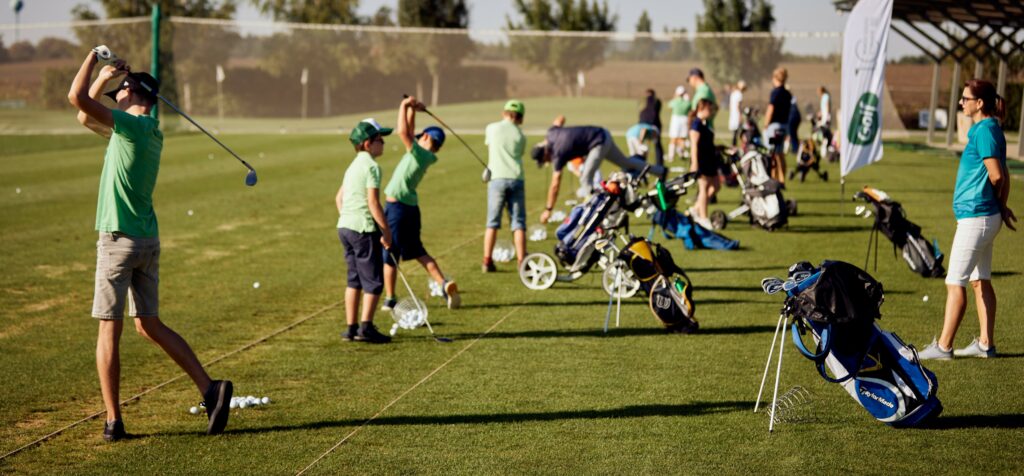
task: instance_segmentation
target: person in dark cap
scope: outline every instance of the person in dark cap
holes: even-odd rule
[[[623,169],[638,172],[644,169],[647,164],[638,156],[626,157],[614,142],[611,135],[607,129],[595,126],[586,126],[564,127],[565,116],[558,116],[548,130],[545,140],[535,145],[531,152],[531,157],[541,166],[550,162],[553,168],[552,178],[547,197],[545,209],[540,218],[541,223],[546,223],[557,200],[562,172],[568,162],[577,157],[585,157],[580,178],[580,187],[576,193],[579,198],[587,198],[595,186],[594,181],[603,160],[608,159]],[[663,175],[665,170],[661,165],[652,165],[649,172],[654,175]]]
[[[158,99],[159,82],[147,73],[133,73],[125,62],[117,60],[102,68],[91,87],[88,82],[98,61],[98,52],[106,47],[98,47],[89,53],[73,80],[68,97],[69,101],[78,111],[79,123],[109,140],[101,173],[97,205],[96,229],[99,233],[92,316],[99,321],[96,355],[96,362],[106,414],[103,438],[109,442],[128,438],[122,419],[119,394],[120,372],[119,344],[127,304],[129,316],[133,317],[137,332],[164,350],[191,378],[203,397],[208,418],[207,434],[221,433],[227,424],[233,387],[231,381],[211,379],[186,341],[161,321],[158,312],[158,293],[160,245],[157,220],[152,199],[160,164],[163,140],[158,121],[150,114]],[[112,110],[99,101],[105,94],[117,104]],[[103,94],[106,84],[118,80],[117,88]]]

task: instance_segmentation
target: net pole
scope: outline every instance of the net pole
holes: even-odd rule
[[[151,75],[159,81],[159,34],[161,18],[160,3],[155,2],[152,11],[152,25],[151,30],[152,40],[151,63]],[[159,119],[158,104],[154,104],[151,110],[151,116],[155,119]]]

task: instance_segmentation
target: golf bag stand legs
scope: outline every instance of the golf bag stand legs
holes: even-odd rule
[[[621,299],[623,290],[622,275],[622,269],[616,266],[616,272],[614,282],[614,287],[615,291],[612,296],[609,297],[609,302],[603,329],[604,333],[607,334],[609,325],[612,307],[613,299],[617,298],[616,313],[616,328],[620,327]]]
[[[772,343],[767,361],[765,367],[755,406],[754,413],[758,411],[771,362],[772,357],[775,353],[776,337],[778,337],[779,350],[778,355],[778,360],[775,377],[773,397],[771,408],[769,412],[769,432],[773,432],[775,420],[775,413],[777,408],[778,390],[780,381],[782,362],[782,356],[784,348],[786,333],[784,332],[786,324],[786,315],[781,313],[772,339]]]

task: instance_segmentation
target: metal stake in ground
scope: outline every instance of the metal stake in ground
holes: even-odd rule
[[[489,182],[491,178],[491,172],[486,163],[469,145],[464,139],[442,120],[426,108],[424,106],[423,111],[429,115],[446,129],[453,135],[467,148],[480,164],[485,168],[481,178],[483,182]],[[404,94],[403,97],[408,98],[408,94]]]
[[[388,251],[388,253],[391,257],[397,272],[407,290],[409,297],[416,305],[418,311],[423,315],[424,321],[430,334],[437,342],[446,343],[453,342],[453,339],[446,337],[440,337],[435,334],[427,318],[427,311],[421,307],[420,302],[416,297],[404,274],[399,267],[399,263],[396,255]]]

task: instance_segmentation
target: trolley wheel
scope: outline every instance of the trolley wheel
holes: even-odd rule
[[[635,277],[631,269],[629,269],[623,261],[615,260],[611,265],[607,266],[602,274],[602,284],[605,291],[610,297],[621,298],[626,299],[635,296],[640,288],[640,282]],[[619,286],[616,288],[616,274],[621,273]]]
[[[522,282],[527,288],[534,290],[544,290],[550,288],[555,283],[557,276],[557,267],[553,258],[543,253],[531,253],[525,257],[519,269],[519,275]]]
[[[798,212],[797,202],[794,198],[794,200],[787,200],[786,203],[788,214],[791,216],[796,216]]]
[[[714,230],[721,230],[726,228],[728,222],[728,218],[724,211],[716,210],[711,213],[710,217],[710,221]]]

